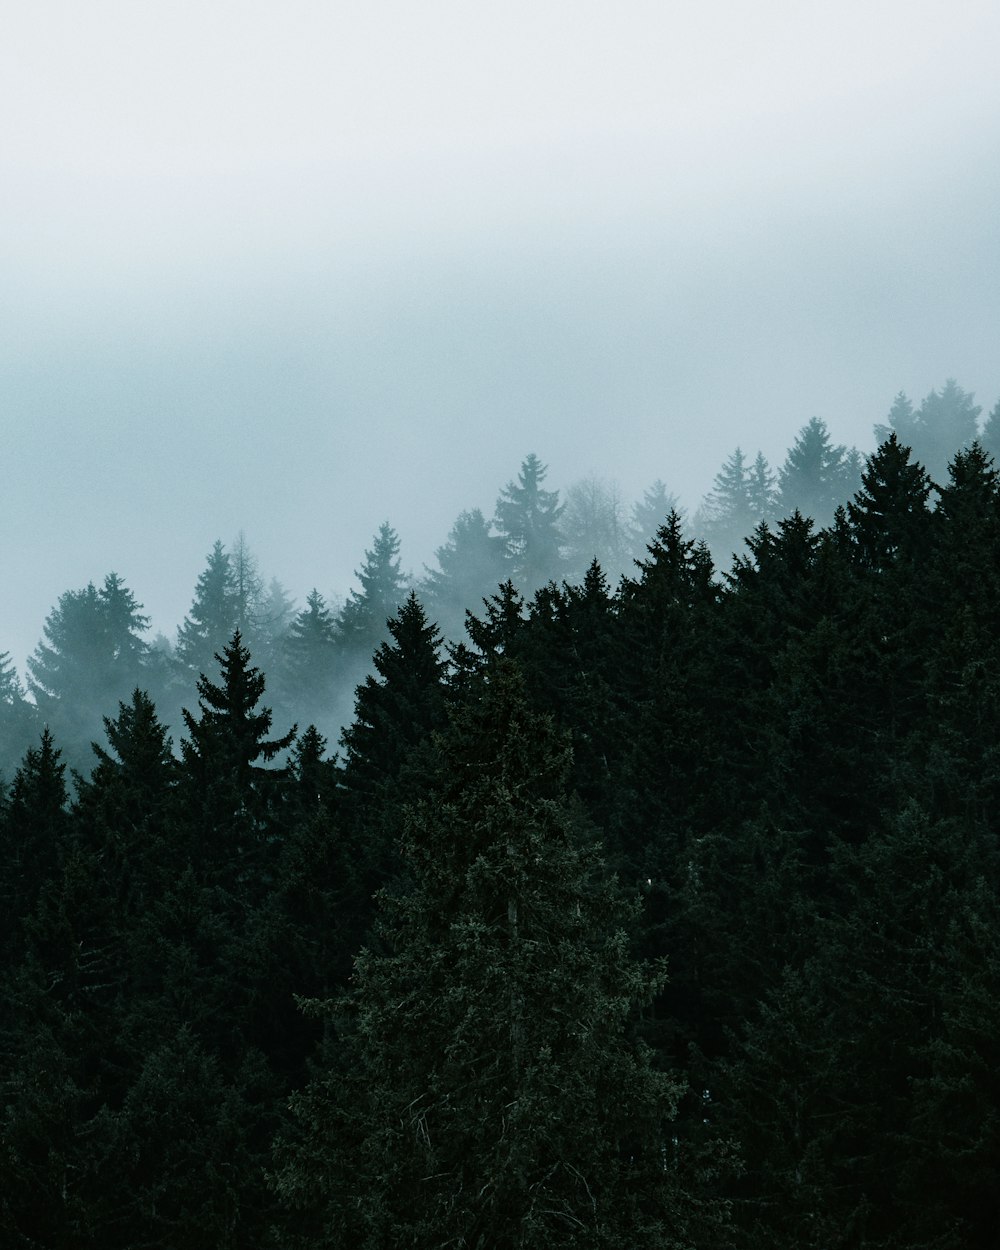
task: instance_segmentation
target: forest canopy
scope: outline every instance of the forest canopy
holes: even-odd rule
[[[387,521],[358,566],[358,587],[339,605],[314,589],[301,609],[260,573],[246,543],[212,545],[175,643],[150,642],[143,606],[118,574],[59,597],[22,683],[8,656],[0,664],[2,1017],[0,1021],[0,1239],[9,1246],[551,1247],[993,1249],[997,1227],[999,954],[1000,478],[994,465],[999,407],[981,424],[973,398],[951,382],[916,407],[898,397],[871,457],[834,443],[822,420],[807,422],[777,470],[737,448],[725,461],[710,496],[689,523],[662,481],[628,512],[612,486],[593,478],[559,496],[535,454],[500,492],[495,517],[463,511],[423,578],[402,573],[399,537]]]

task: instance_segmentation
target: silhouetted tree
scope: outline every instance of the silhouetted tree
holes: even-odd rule
[[[403,845],[412,885],[383,902],[378,948],[359,957],[339,1045],[348,1048],[349,1061],[318,1068],[307,1090],[294,1100],[300,1135],[282,1146],[279,1186],[289,1202],[320,1209],[320,1245],[424,1245],[433,1242],[505,1248],[591,1245],[601,1247],[690,1245],[692,1211],[670,1157],[670,1123],[679,1093],[676,1082],[651,1068],[647,1054],[626,1039],[632,1005],[647,1000],[661,975],[633,963],[625,934],[631,919],[564,794],[568,751],[547,722],[529,713],[520,679],[502,663],[483,689],[481,701],[462,711],[441,748],[432,790],[406,822]]]
[[[263,888],[262,864],[275,853],[272,823],[276,777],[263,767],[291,745],[296,733],[295,726],[279,738],[269,739],[273,716],[269,707],[258,707],[266,685],[264,675],[253,664],[238,629],[217,659],[221,667],[221,682],[214,683],[204,674],[198,679],[198,716],[185,709],[183,714],[188,736],[181,743],[182,781],[191,833],[200,853],[236,894],[249,890],[253,896]]]

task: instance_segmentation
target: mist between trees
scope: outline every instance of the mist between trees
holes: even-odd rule
[[[356,572],[358,585],[344,596],[313,589],[298,606],[277,578],[264,575],[242,531],[228,549],[217,539],[195,584],[192,605],[173,640],[158,632],[150,641],[150,621],[126,581],[112,572],[101,585],[65,591],[44,623],[43,637],[20,675],[7,653],[0,652],[0,777],[9,781],[25,749],[47,724],[70,763],[85,769],[91,761],[90,742],[101,735],[102,717],[137,686],[149,691],[167,724],[179,731],[184,707],[194,699],[197,676],[212,670],[216,657],[237,627],[267,677],[269,696],[280,716],[317,725],[334,742],[352,717],[355,686],[370,672],[373,650],[386,636],[386,621],[412,589],[447,640],[465,637],[465,617],[507,580],[527,597],[549,581],[579,583],[595,558],[611,583],[633,576],[660,524],[680,503],[662,479],[655,482],[629,506],[614,483],[595,474],[571,484],[563,493],[547,488],[548,466],[529,453],[515,478],[500,491],[492,518],[476,508],[461,512],[436,555],[436,565],[417,573],[402,570],[400,537],[387,521],[380,527]],[[798,510],[823,527],[860,486],[863,460],[857,449],[834,444],[825,422],[813,417],[798,433],[782,464],[773,470],[762,454],[737,447],[722,465],[708,494],[684,526],[690,537],[704,541],[719,571],[747,549],[745,541],[762,522],[771,525]],[[944,477],[949,454],[977,439],[991,456],[1000,450],[1000,401],[980,427],[974,397],[950,380],[915,407],[902,392],[875,433],[880,442],[894,431],[936,481]]]
[[[777,471],[739,448],[723,463],[711,494],[688,523],[660,481],[628,510],[609,483],[589,478],[558,494],[535,454],[500,492],[493,517],[464,511],[423,576],[402,573],[399,535],[382,524],[340,604],[313,590],[301,608],[259,571],[247,541],[213,545],[175,642],[150,641],[141,605],[119,575],[61,596],[28,667],[29,699],[8,659],[2,664],[2,948],[0,1231],[4,1244],[44,1246],[631,1247],[994,1247],[1000,1103],[995,1052],[1000,981],[999,768],[1000,481],[991,458],[1000,434],[1000,404],[983,424],[972,398],[951,381],[916,406],[898,396],[869,459],[834,443],[821,420],[806,423]]]

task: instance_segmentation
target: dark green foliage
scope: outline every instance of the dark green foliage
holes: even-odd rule
[[[399,611],[386,622],[391,641],[382,642],[373,658],[374,669],[357,688],[354,721],[343,731],[344,765],[342,777],[344,818],[354,838],[357,860],[369,893],[382,885],[395,869],[395,851],[392,830],[401,807],[419,787],[421,749],[428,744],[432,732],[443,725],[446,712],[443,684],[445,665],[440,655],[441,638],[437,626],[429,622],[416,595],[412,591]]]
[[[233,768],[239,781],[250,780],[257,761],[270,762],[294,740],[294,729],[276,740],[265,740],[273,721],[270,708],[256,708],[265,688],[265,678],[261,671],[250,663],[250,651],[243,644],[240,633],[237,629],[220,654],[215,657],[221,667],[221,683],[216,684],[203,674],[198,680],[199,718],[187,711],[184,717],[189,736],[182,744],[183,760],[188,771],[202,773],[206,781],[221,768]]]
[[[912,561],[922,549],[930,531],[930,518],[927,505],[932,486],[926,470],[911,458],[911,452],[893,433],[869,459],[862,475],[862,487],[848,504],[847,511],[858,560],[865,569],[882,572],[897,560]]]
[[[198,679],[199,717],[185,709],[183,714],[188,736],[181,742],[182,779],[187,809],[195,818],[190,834],[195,840],[207,833],[209,841],[191,850],[217,866],[230,888],[259,890],[263,884],[258,875],[273,853],[273,832],[278,776],[264,767],[289,747],[295,736],[295,726],[280,738],[268,739],[273,717],[269,707],[257,707],[265,690],[265,677],[253,664],[238,629],[217,659],[221,666],[221,683],[214,683],[204,674]]]
[[[447,648],[416,596],[404,596],[395,535],[384,526],[346,618],[360,625],[349,644],[314,591],[283,644],[274,682],[287,722],[356,700],[340,765],[312,724],[297,741],[273,731],[257,654],[232,628],[218,644],[221,675],[202,676],[178,760],[149,688],[162,680],[167,652],[145,650],[142,612],[118,578],[62,598],[38,661],[52,717],[68,714],[93,679],[93,738],[115,707],[107,692],[133,672],[69,801],[59,734],[48,729],[8,765],[0,810],[0,1245],[71,1247],[200,1246],[379,1247],[579,1245],[872,1250],[991,1250],[998,1242],[1000,887],[1000,478],[986,450],[970,441],[934,481],[892,430],[826,526],[797,509],[775,520],[767,462],[741,468],[745,496],[762,518],[731,546],[743,551],[721,575],[672,510],[660,518],[633,576],[614,589],[596,560],[572,583],[547,577],[526,595],[511,579],[476,591],[465,642]],[[814,421],[789,453],[782,482],[829,479],[839,452]],[[468,529],[441,560],[440,592],[479,540],[494,542],[483,519],[467,513]],[[9,663],[0,659],[0,726],[34,714]],[[918,416],[900,400],[896,425]]]
[[[569,754],[549,725],[528,711],[520,679],[509,665],[497,666],[478,703],[461,712],[442,746],[432,791],[406,822],[403,846],[413,885],[385,901],[380,927],[381,952],[367,951],[358,959],[355,988],[343,1008],[351,1070],[320,1071],[296,1102],[300,1136],[287,1144],[278,1183],[290,1203],[317,1207],[317,1245],[518,1247],[589,1246],[689,1246],[692,1216],[673,1165],[665,1162],[677,1084],[650,1068],[648,1056],[625,1037],[630,1006],[648,997],[659,978],[631,962],[625,931],[630,914],[603,873],[598,854],[562,794]]]
[[[459,686],[472,674],[480,671],[501,655],[516,659],[525,638],[525,599],[510,580],[499,586],[495,594],[483,601],[481,616],[468,611],[466,617],[466,631],[472,647],[464,644],[452,651],[453,664],[456,670],[456,681]]]
[[[33,911],[41,890],[57,869],[68,835],[67,791],[65,781],[65,765],[50,733],[46,727],[37,747],[30,747],[14,777],[9,800],[0,815],[3,873],[0,878],[0,933],[3,937],[2,952],[8,959],[17,957],[23,949],[23,920]]]
[[[838,1244],[879,1247],[984,1247],[995,1243],[996,1201],[963,1185],[995,1148],[997,1126],[992,1078],[984,1080],[982,979],[970,943],[976,934],[993,950],[999,911],[977,874],[982,852],[975,834],[950,821],[935,821],[912,802],[857,848],[840,848],[833,862],[830,886],[838,905],[811,920],[813,954],[786,969],[747,1024],[735,1064],[726,1075],[726,1097],[753,1158],[769,1162],[748,1171],[743,1199],[739,1204],[750,1245],[817,1247]],[[956,1062],[960,1053],[990,1101],[973,1112],[963,1100]]]
[[[346,728],[341,738],[345,753],[343,783],[349,794],[360,805],[375,795],[383,783],[396,781],[408,755],[444,721],[443,675],[444,663],[440,656],[441,637],[438,627],[429,621],[415,593],[411,592],[398,611],[386,622],[391,641],[382,642],[373,657],[374,670],[357,689],[354,722]]]
[[[303,1022],[291,999],[293,995],[329,995],[347,984],[352,959],[359,948],[370,917],[370,896],[365,877],[365,846],[359,847],[348,835],[340,805],[340,775],[334,761],[326,756],[326,741],[311,725],[301,734],[291,753],[289,786],[284,807],[284,834],[276,875],[276,886],[266,902],[277,929],[278,954],[275,960],[282,983],[287,988],[288,1034],[299,1034],[298,1045],[316,1040],[311,1029],[303,1029]],[[304,1051],[296,1056],[300,1065],[305,1057]]]
[[[573,786],[583,798],[591,815],[604,823],[614,802],[613,795],[626,741],[629,716],[614,695],[620,669],[615,644],[616,605],[601,567],[594,560],[579,586],[565,584],[561,590],[552,585],[541,589],[532,600],[523,637],[515,652],[532,671],[546,673],[546,681],[531,684],[530,696],[536,707],[554,715],[559,725],[570,732],[573,746]]]

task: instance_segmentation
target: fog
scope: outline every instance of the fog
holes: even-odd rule
[[[5,471],[0,503],[6,565],[0,643],[22,670],[60,593],[118,571],[168,637],[184,615],[211,544],[244,531],[265,575],[276,575],[301,604],[310,587],[343,594],[382,520],[399,530],[404,566],[419,574],[463,508],[492,509],[498,492],[531,450],[549,465],[548,486],[563,488],[592,472],[615,480],[630,501],[659,477],[693,510],[736,443],[779,464],[798,428],[816,414],[838,440],[868,451],[897,390],[917,399],[952,376],[988,410],[1000,396],[1000,261],[996,241],[1000,91],[994,70],[1000,14],[992,4],[718,4],[389,4],[356,4],[34,5],[9,19],[1,56],[0,386]]]

